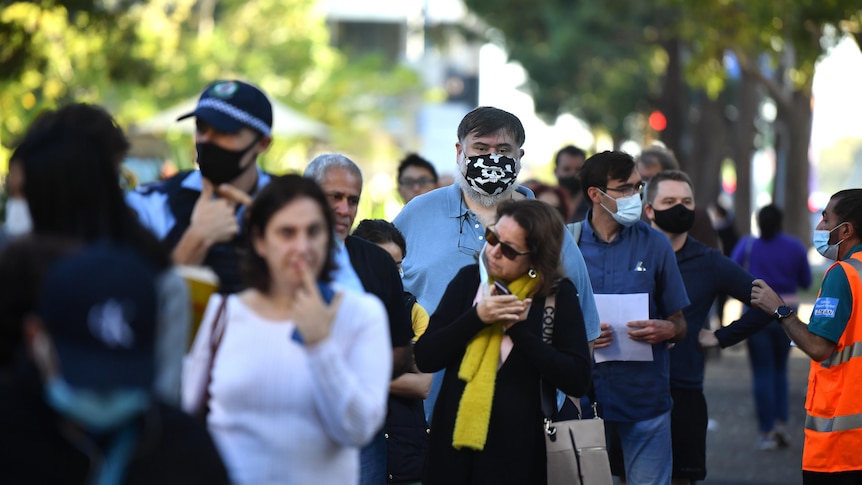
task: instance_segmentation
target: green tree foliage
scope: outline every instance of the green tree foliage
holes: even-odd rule
[[[59,0],[49,2],[0,2],[0,144],[8,149],[38,112],[72,100],[103,104],[116,115],[122,125],[128,126],[201,91],[204,86],[215,79],[240,78],[261,86],[271,97],[331,126],[333,141],[361,156],[373,145],[367,140],[379,138],[381,120],[393,116],[405,116],[402,99],[416,95],[419,78],[406,68],[390,66],[375,58],[349,59],[329,44],[328,29],[315,0]],[[292,151],[302,158],[312,144],[310,140],[277,140],[265,161],[275,172],[292,168],[281,160]],[[176,140],[186,153],[191,144],[188,140]],[[179,158],[189,159],[191,154],[183,153]]]
[[[739,163],[740,172],[747,173],[755,136],[754,107],[759,101],[754,86],[759,85],[778,105],[777,131],[781,138],[778,148],[781,165],[775,197],[788,211],[789,231],[807,239],[808,142],[811,128],[810,100],[814,66],[831,41],[823,35],[833,26],[860,36],[859,3],[851,0],[707,0],[703,1],[667,0],[587,2],[582,0],[506,1],[467,0],[467,5],[491,27],[497,29],[511,57],[527,69],[538,109],[552,118],[560,112],[573,112],[598,128],[607,129],[617,140],[634,134],[629,120],[658,106],[667,114],[669,126],[662,136],[695,178],[701,201],[713,201],[722,160],[729,157]],[[726,53],[734,53],[743,71],[740,79],[730,79],[722,61]],[[747,214],[747,200],[737,200],[739,208]],[[745,177],[741,174],[743,196],[748,197]],[[729,103],[735,116],[727,116]]]

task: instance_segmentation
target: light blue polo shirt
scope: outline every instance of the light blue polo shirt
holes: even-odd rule
[[[609,243],[604,242],[594,231],[590,223],[584,221],[579,246],[584,256],[595,294],[624,294],[649,293],[649,314],[651,319],[663,319],[688,306],[689,302],[673,249],[667,237],[640,221],[630,227],[626,227]],[[611,421],[632,422],[653,418],[670,410],[672,404],[669,381],[669,350],[666,342],[652,345],[653,361],[609,361],[596,364],[593,375],[601,417]],[[625,334],[614,338],[628,338]]]
[[[815,301],[809,321],[808,331],[837,344],[843,334],[849,321],[853,305],[852,295],[848,278],[844,268],[835,262],[824,276],[820,293]],[[843,259],[848,260],[853,254],[862,250],[862,245],[855,245]]]

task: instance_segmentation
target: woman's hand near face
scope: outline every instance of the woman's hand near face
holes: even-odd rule
[[[525,319],[531,303],[532,299],[519,300],[517,296],[513,295],[497,295],[495,287],[492,294],[482,299],[477,306],[477,313],[481,321],[486,324],[501,323],[507,328],[517,322]]]
[[[307,345],[313,345],[323,340],[329,336],[332,325],[343,296],[341,291],[337,292],[329,305],[324,301],[319,289],[310,269],[306,263],[296,264],[296,271],[302,276],[302,283],[294,295],[294,321],[303,340]]]

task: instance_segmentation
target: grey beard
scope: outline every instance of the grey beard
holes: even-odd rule
[[[494,196],[490,196],[478,193],[469,184],[461,171],[456,171],[455,178],[463,194],[465,194],[473,201],[486,208],[492,208],[504,200],[510,199],[515,191],[519,184],[516,182],[514,183],[501,193]]]

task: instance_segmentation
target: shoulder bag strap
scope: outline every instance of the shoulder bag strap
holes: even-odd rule
[[[230,295],[225,294],[213,320],[210,341],[211,350],[207,370],[207,376],[205,385],[203,389],[204,396],[200,401],[200,407],[195,414],[200,418],[205,421],[209,411],[209,403],[211,396],[209,391],[212,380],[212,373],[216,355],[223,337],[226,328],[227,320],[227,303]]]
[[[543,326],[542,333],[543,341],[548,345],[552,344],[555,313],[555,302],[556,292],[555,289],[547,296],[543,316]],[[541,405],[543,414],[547,420],[554,421],[557,415],[556,396],[556,389],[546,385],[540,381],[541,401]],[[594,416],[598,417],[595,389],[591,381],[587,395],[593,408]],[[577,407],[578,414],[582,416],[581,406],[579,400],[568,395],[565,396]]]

